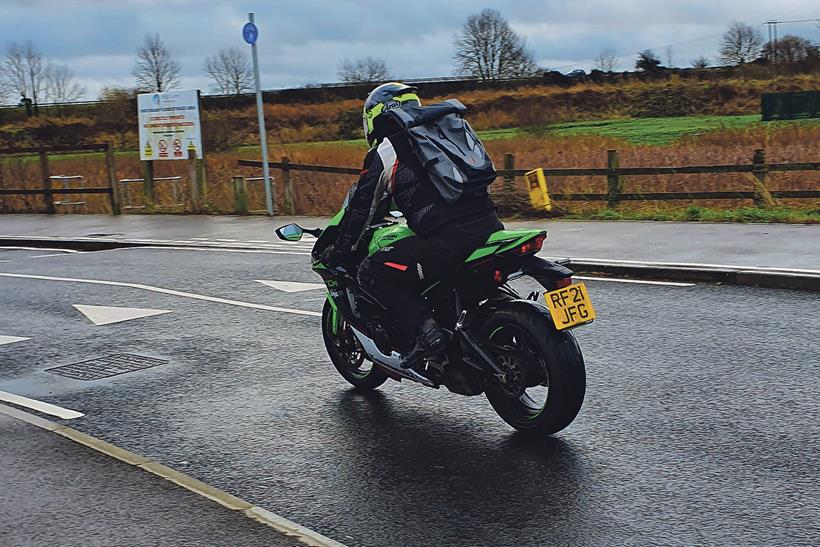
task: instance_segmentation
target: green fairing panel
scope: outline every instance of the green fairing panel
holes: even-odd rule
[[[489,237],[485,246],[481,247],[472,253],[465,262],[471,262],[496,253],[503,252],[523,243],[528,240],[533,238],[544,232],[541,230],[502,230],[494,233]]]
[[[344,208],[338,212],[329,222],[327,226],[329,227],[331,226],[335,226],[339,225],[345,213],[345,209]]]
[[[379,229],[375,232],[370,242],[368,249],[368,257],[383,248],[389,246],[402,239],[415,235],[413,231],[405,225],[396,225]]]

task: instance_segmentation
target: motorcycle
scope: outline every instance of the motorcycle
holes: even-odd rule
[[[329,267],[321,260],[326,249],[334,243],[344,211],[340,211],[325,229],[307,229],[293,223],[279,227],[275,234],[284,241],[300,241],[305,233],[317,237],[311,254],[313,270],[321,276],[328,290],[322,313],[322,334],[329,358],[341,376],[358,390],[373,390],[388,380],[408,380],[432,388],[447,387],[451,392],[468,396],[485,395],[498,415],[509,425],[524,433],[550,435],[567,427],[578,415],[585,395],[586,375],[583,355],[571,330],[594,320],[595,314],[585,285],[571,281],[573,273],[562,261],[551,262],[536,256],[548,235],[542,230],[505,230],[494,233],[466,259],[452,282],[436,282],[420,289],[438,324],[452,335],[446,353],[407,370],[400,367],[401,356],[410,350],[414,341],[406,339],[392,322],[390,312],[359,286],[355,272]],[[414,233],[400,219],[401,213],[390,213],[392,218],[376,219],[365,231],[356,252],[358,261]],[[540,289],[522,298],[508,283],[528,275],[545,289],[543,302]]]

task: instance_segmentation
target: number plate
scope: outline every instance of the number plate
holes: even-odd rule
[[[576,283],[560,289],[544,293],[547,305],[551,313],[556,329],[561,330],[573,327],[593,321],[596,315],[586,288],[583,283]]]

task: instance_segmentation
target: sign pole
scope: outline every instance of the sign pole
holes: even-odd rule
[[[263,174],[266,198],[266,208],[268,216],[273,216],[274,210],[273,189],[269,172],[268,161],[268,152],[266,140],[266,134],[261,87],[260,86],[260,77],[257,48],[256,43],[258,36],[258,30],[254,21],[255,20],[254,13],[248,13],[248,22],[243,28],[243,36],[246,42],[251,45],[256,95],[256,99],[260,141],[262,155],[263,169]]]

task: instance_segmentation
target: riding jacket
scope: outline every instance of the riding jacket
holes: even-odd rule
[[[453,205],[447,204],[433,184],[412,152],[409,142],[399,134],[382,139],[379,145],[368,152],[358,180],[348,194],[344,216],[340,226],[333,253],[333,257],[342,257],[356,248],[366,228],[383,208],[386,201],[391,199],[396,208],[403,213],[409,227],[419,236],[424,237],[451,223],[468,221],[486,214],[495,214],[495,205],[485,188],[474,195],[464,195]]]

